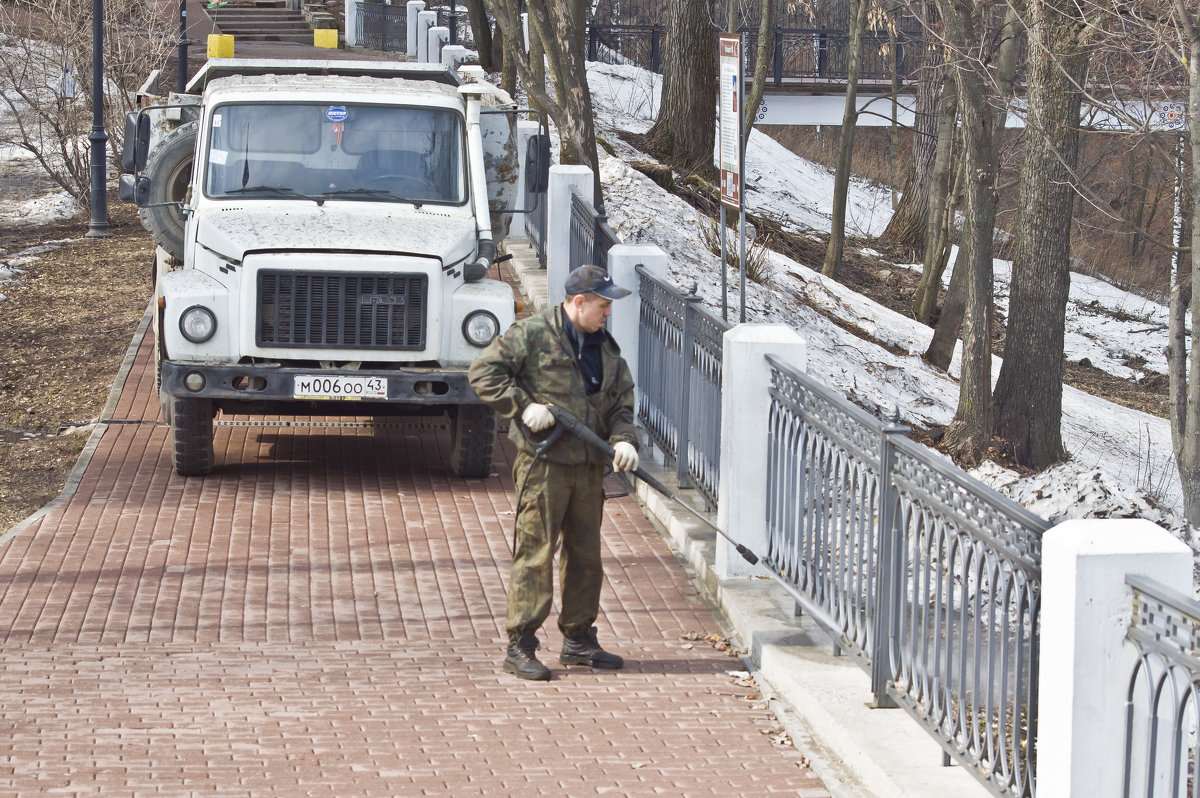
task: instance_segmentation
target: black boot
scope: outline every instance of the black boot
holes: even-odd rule
[[[604,651],[597,643],[597,627],[592,627],[585,632],[572,637],[565,637],[560,658],[560,662],[565,665],[584,665],[596,668],[609,669],[621,669],[624,663],[621,656]]]
[[[512,673],[522,679],[540,681],[547,681],[551,679],[551,673],[549,669],[537,660],[535,652],[540,646],[538,639],[532,635],[525,635],[518,638],[511,638],[507,650],[507,655],[502,666],[505,672]]]

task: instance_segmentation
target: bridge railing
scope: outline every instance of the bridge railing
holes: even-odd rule
[[[774,32],[772,59],[767,71],[768,82],[779,88],[786,83],[835,83],[846,79],[849,36],[843,28],[789,28],[777,27]],[[666,45],[665,29],[658,25],[592,25],[587,30],[588,60],[617,64],[629,64],[660,73]],[[923,44],[920,34],[901,31],[893,42],[885,35],[866,35],[863,40],[860,82],[890,84],[894,68],[900,84],[913,80],[920,66]],[[758,30],[745,27],[747,74],[752,74],[758,59]]]

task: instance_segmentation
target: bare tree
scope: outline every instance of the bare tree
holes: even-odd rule
[[[991,64],[990,78],[984,84],[996,95],[990,106],[995,116],[995,126],[998,130],[1008,112],[1008,97],[1012,95],[1019,38],[1015,33],[1019,19],[1014,6],[1009,6],[1002,23],[993,33],[982,29],[975,33],[981,38],[964,49],[956,48],[946,40],[941,40],[948,53],[956,54],[980,68]],[[967,308],[967,273],[970,268],[972,247],[971,236],[973,224],[978,221],[968,211],[964,233],[959,239],[959,256],[955,260],[946,300],[923,358],[939,368],[948,368]],[[963,156],[955,180],[955,186],[966,186],[975,173],[970,171],[970,165]],[[955,108],[961,102],[962,87],[955,77]],[[995,214],[989,219],[988,244],[990,253],[992,235],[991,224],[995,222]],[[945,212],[952,221],[955,209],[951,205]],[[952,200],[958,197],[958,187],[949,194]],[[959,70],[954,69],[953,74],[958,77]],[[952,76],[952,72],[947,72],[947,80]],[[931,225],[930,235],[935,233]]]
[[[882,243],[921,255],[925,251],[929,215],[936,203],[930,201],[929,192],[937,185],[933,173],[938,150],[938,128],[946,95],[943,89],[944,64],[943,47],[926,44],[916,86],[916,100],[914,108],[914,132],[912,157],[905,162],[903,185],[900,199],[881,237]],[[922,0],[912,6],[925,27],[935,27],[936,11],[932,0]]]
[[[711,170],[715,137],[715,108],[717,87],[714,33],[708,0],[671,0],[669,4],[666,55],[663,65],[662,102],[657,119],[648,134],[651,144],[651,155],[685,172]]]
[[[1084,16],[1075,4],[1052,0],[1028,0],[1027,115],[1024,159],[1020,175],[1017,230],[1004,357],[993,394],[994,430],[1018,464],[1039,470],[1065,457],[1061,431],[1063,364],[1066,307],[1070,285],[1070,236],[1074,191],[1072,178],[1078,159],[1081,94],[1089,58],[1089,36],[1097,22]]]
[[[503,34],[506,56],[511,57],[521,81],[534,105],[545,112],[554,122],[560,133],[560,158],[563,163],[583,164],[591,167],[594,177],[594,203],[602,205],[593,111],[586,73],[586,16],[589,6],[588,0],[528,0],[530,36],[538,38],[542,46],[554,93],[548,91],[544,80],[539,81],[524,47],[520,0],[483,0]]]
[[[1179,273],[1171,294],[1168,355],[1173,449],[1183,488],[1185,517],[1192,525],[1200,525],[1200,371],[1194,338],[1187,333],[1186,322],[1190,312],[1193,326],[1200,317],[1200,292],[1194,289],[1200,279],[1200,204],[1194,200],[1200,196],[1200,61],[1200,22],[1194,7],[1183,0],[1171,0],[1180,41],[1187,51],[1188,115],[1190,122],[1188,133],[1191,155],[1191,236],[1189,257],[1180,259]]]
[[[934,137],[933,159],[929,173],[919,181],[925,186],[916,193],[924,195],[927,206],[922,247],[924,260],[921,279],[913,299],[913,313],[917,319],[927,324],[931,322],[943,276],[949,258],[958,190],[961,184],[962,169],[955,167],[953,155],[956,140],[957,90],[952,75],[942,80],[942,96],[938,108],[937,130]],[[896,232],[897,236],[907,237],[907,233]],[[919,215],[912,211],[911,217],[916,220]],[[918,167],[913,167],[914,181]],[[904,196],[909,197],[911,189],[907,189]]]
[[[966,314],[963,326],[963,353],[958,407],[942,441],[951,454],[971,466],[981,461],[990,445],[992,432],[991,383],[993,244],[996,205],[995,188],[997,160],[996,138],[1007,110],[1007,93],[1001,93],[983,53],[985,8],[984,0],[937,0],[949,50],[947,65],[955,71],[967,173],[966,204],[969,232],[966,243],[970,250],[966,276]],[[1010,6],[1009,20],[1016,14]],[[944,313],[939,325],[946,321]]]
[[[90,199],[89,142],[92,114],[92,9],[89,0],[53,0],[41,3],[0,3],[0,102],[7,111],[7,123],[0,128],[0,143],[29,152],[52,181],[86,207]],[[174,41],[172,16],[157,5],[138,0],[107,0],[104,7],[105,125],[112,157],[121,151],[125,113],[136,108],[136,92],[153,70],[166,64]]]
[[[867,12],[870,0],[850,0],[849,41],[846,54],[847,64],[847,84],[843,117],[838,144],[837,166],[835,176],[830,237],[824,258],[822,272],[825,276],[834,277],[842,259],[844,247],[846,207],[858,113],[857,102],[857,85],[861,67],[862,39],[867,23]]]

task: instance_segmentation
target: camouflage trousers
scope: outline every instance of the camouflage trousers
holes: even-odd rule
[[[535,633],[548,618],[553,600],[554,555],[560,540],[559,573],[562,603],[557,625],[566,637],[585,633],[596,620],[603,577],[600,536],[603,507],[603,465],[562,465],[518,451],[513,470],[514,484],[519,492],[524,485],[517,512],[516,542],[507,597],[506,625],[510,640]]]

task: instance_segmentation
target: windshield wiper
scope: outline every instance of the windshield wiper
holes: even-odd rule
[[[390,191],[383,189],[370,188],[358,187],[360,188],[331,190],[322,193],[322,196],[329,197],[357,195],[379,197],[398,197]]]
[[[282,196],[296,197],[313,201],[322,204],[323,200],[296,191],[290,188],[275,186],[260,185],[239,188],[229,190],[223,193],[229,195],[259,193],[267,193]]]

